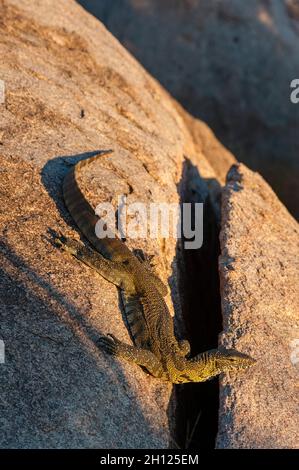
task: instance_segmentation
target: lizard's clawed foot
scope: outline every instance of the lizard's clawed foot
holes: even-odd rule
[[[65,237],[64,235],[60,234],[58,238],[57,236],[54,241],[56,245],[68,253],[76,256],[82,247],[82,245],[79,241]]]
[[[118,355],[119,350],[120,346],[120,343],[114,335],[110,334],[106,335],[108,336],[100,336],[100,337],[97,343],[100,349],[104,350],[107,353],[114,356]]]
[[[142,264],[150,270],[155,267],[154,266],[152,260],[154,259],[154,255],[149,255],[144,253],[143,250],[139,249],[134,249],[133,252],[134,254]]]

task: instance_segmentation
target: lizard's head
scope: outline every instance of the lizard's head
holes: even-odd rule
[[[226,372],[236,370],[244,370],[256,363],[256,360],[247,355],[248,354],[241,353],[235,350],[218,350],[215,354],[214,358],[216,367],[221,372]]]

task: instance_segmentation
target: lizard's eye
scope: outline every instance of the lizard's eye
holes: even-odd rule
[[[129,260],[125,260],[121,263],[124,265],[128,265],[129,264]]]

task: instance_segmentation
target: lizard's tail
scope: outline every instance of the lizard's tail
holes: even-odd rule
[[[95,214],[94,210],[85,198],[80,189],[78,183],[78,173],[83,167],[100,158],[104,155],[112,153],[112,150],[107,150],[101,152],[97,155],[81,161],[74,165],[64,179],[63,186],[63,195],[66,206],[77,225],[83,234],[102,255],[113,260],[124,259],[126,255],[129,257],[133,255],[123,242],[115,236],[113,238],[113,232],[103,239],[98,238],[95,231],[97,222],[99,221],[99,217]]]

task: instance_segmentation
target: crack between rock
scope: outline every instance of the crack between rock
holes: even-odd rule
[[[196,167],[186,158],[179,190],[181,197],[181,202],[190,202],[192,205],[197,202],[203,202],[203,244],[201,248],[195,250],[191,249],[187,250],[183,248],[184,239],[181,240],[181,247],[178,246],[177,258],[180,265],[179,289],[181,294],[182,306],[182,318],[178,322],[184,324],[185,336],[190,342],[192,356],[204,351],[218,346],[218,336],[222,329],[221,301],[218,265],[218,257],[220,253],[219,234],[220,229],[215,210],[214,198],[209,194],[206,183],[200,175]],[[198,450],[215,448],[215,444],[218,428],[219,390],[219,379],[215,378],[207,382],[178,385],[174,388],[176,406],[174,430],[175,440],[180,448]],[[221,187],[215,179],[212,184],[221,192]]]

